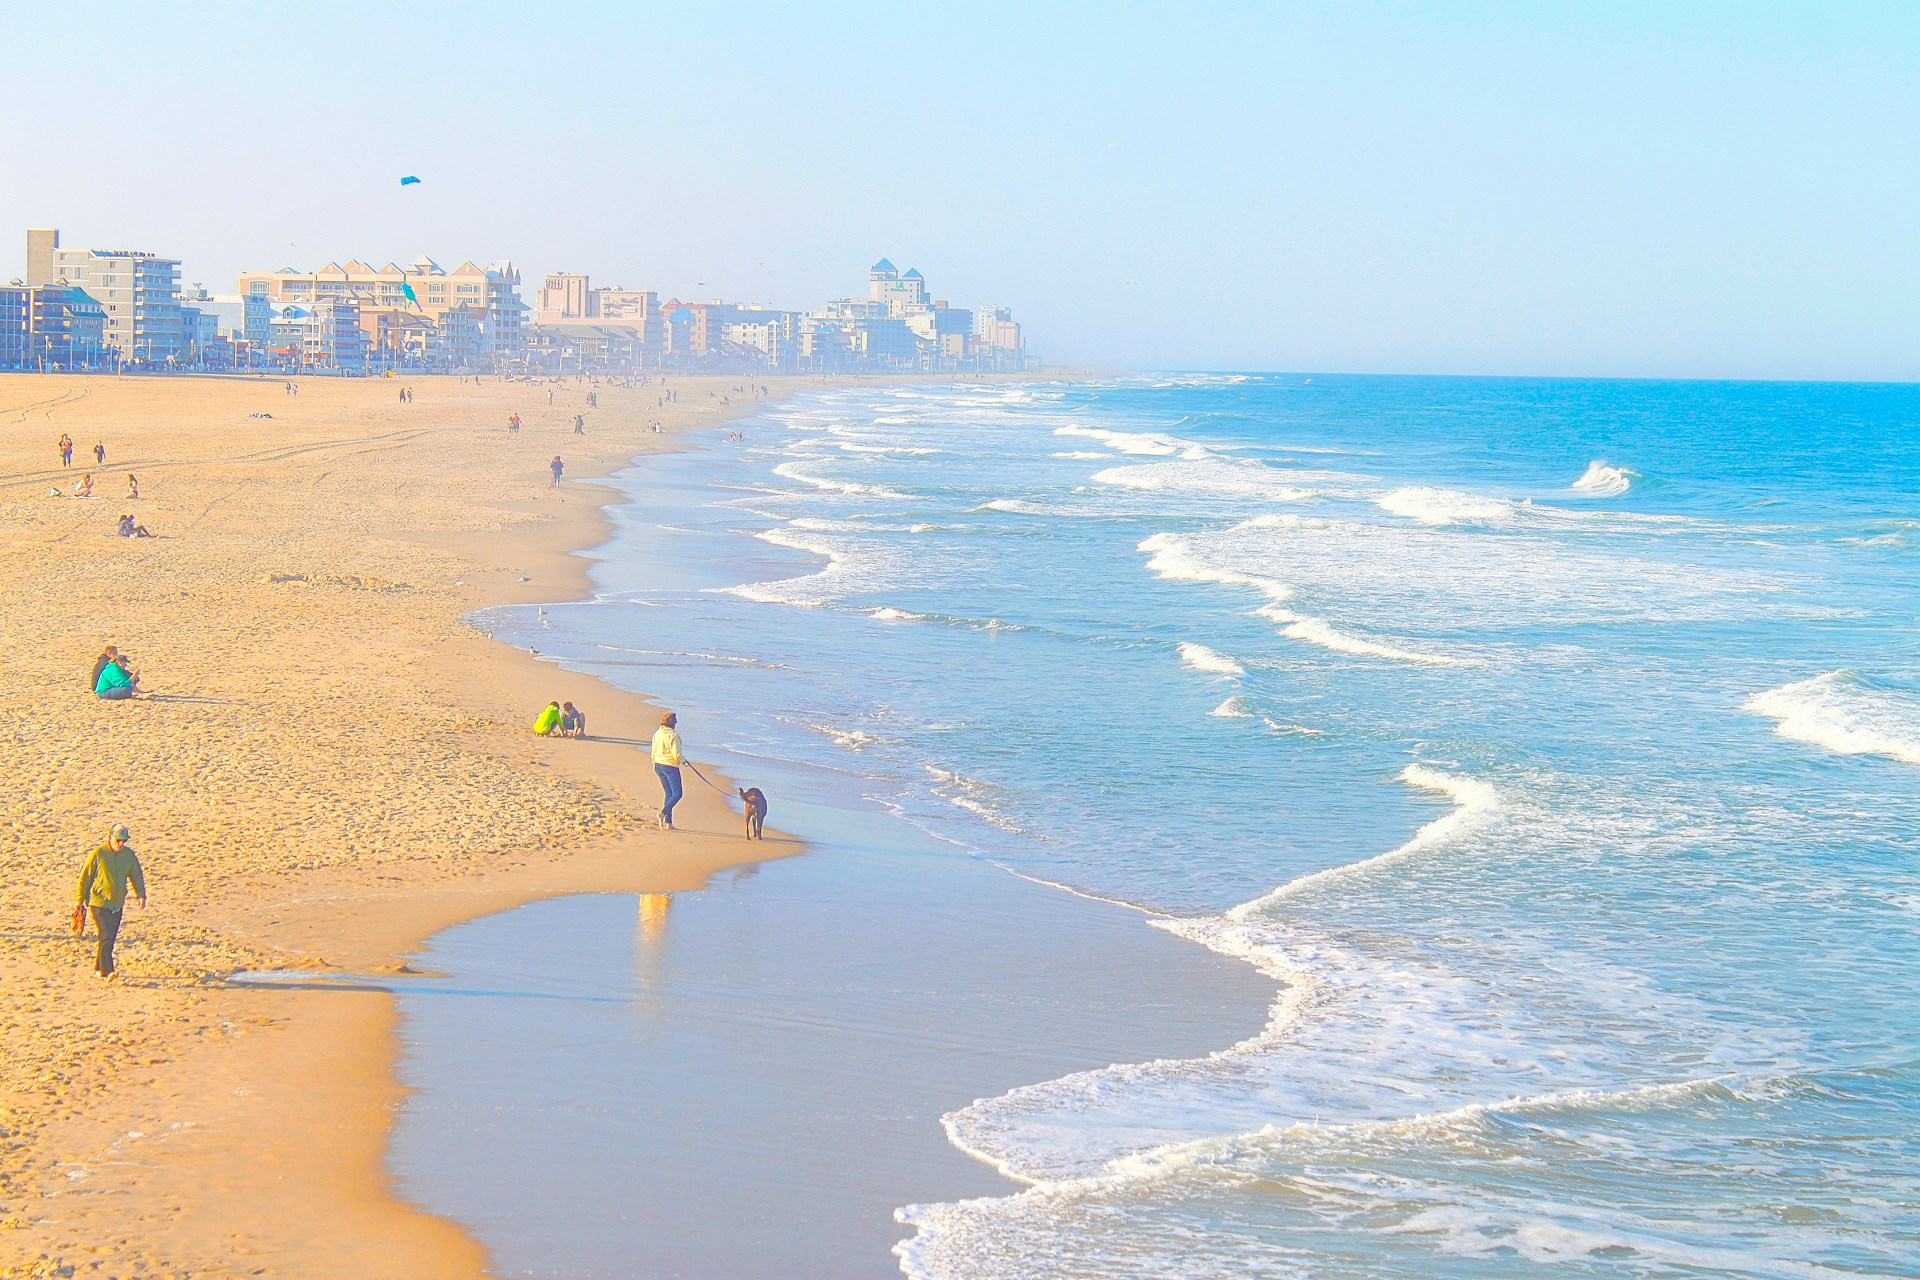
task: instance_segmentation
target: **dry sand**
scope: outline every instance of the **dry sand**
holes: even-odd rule
[[[651,829],[659,791],[644,753],[625,742],[535,740],[527,726],[548,699],[573,698],[597,735],[645,740],[658,717],[644,702],[485,639],[460,619],[490,602],[576,599],[586,591],[585,561],[566,553],[603,541],[606,489],[585,482],[722,415],[741,378],[673,379],[680,403],[657,409],[657,388],[599,388],[598,411],[571,382],[547,405],[545,386],[415,378],[416,401],[399,403],[397,381],[304,379],[294,398],[275,380],[0,377],[0,939],[0,1276],[448,1278],[484,1273],[485,1255],[459,1228],[394,1199],[383,1161],[390,1117],[398,1106],[392,998],[341,979],[387,970],[441,926],[548,894],[692,889],[724,865],[798,848],[774,834],[750,851],[719,797],[691,779],[679,833]],[[130,825],[152,889],[148,911],[129,904],[116,985],[92,975],[92,947],[66,931],[81,857],[119,821]],[[131,652],[152,700],[101,703],[84,686],[104,642]],[[235,970],[310,968],[315,982],[291,989],[229,983]],[[155,531],[153,541],[111,537],[122,511]],[[76,441],[76,466],[62,470],[54,444],[64,431]],[[59,497],[89,468],[98,498]],[[567,483],[550,492],[546,463],[565,457]],[[689,740],[698,742],[698,709],[684,708]],[[572,435],[573,413],[586,412],[589,435]],[[527,424],[517,439],[504,426],[516,410]],[[143,496],[124,499],[131,471]]]

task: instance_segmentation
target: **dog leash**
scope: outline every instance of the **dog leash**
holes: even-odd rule
[[[734,797],[734,793],[719,787],[708,779],[690,762],[685,762],[687,768],[691,769],[703,782],[718,793],[730,799]]]

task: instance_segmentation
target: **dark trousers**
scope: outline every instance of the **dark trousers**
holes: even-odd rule
[[[678,766],[656,764],[655,769],[663,787],[664,801],[661,812],[662,821],[671,826],[674,808],[683,796],[682,772]]]
[[[114,948],[123,918],[123,909],[115,909],[97,906],[93,906],[90,911],[98,933],[96,961],[97,971],[104,976],[114,973]]]

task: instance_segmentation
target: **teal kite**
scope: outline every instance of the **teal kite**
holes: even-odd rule
[[[416,176],[408,175],[410,176],[403,176],[400,180],[400,185],[404,186],[409,185],[420,185],[422,180]]]
[[[418,308],[419,304],[416,292],[413,285],[403,282],[401,285],[402,292],[407,301]]]

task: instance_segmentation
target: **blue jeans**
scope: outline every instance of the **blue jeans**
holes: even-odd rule
[[[662,821],[671,826],[674,808],[683,796],[683,787],[680,767],[656,764],[655,769],[663,787],[664,799],[661,812]]]

